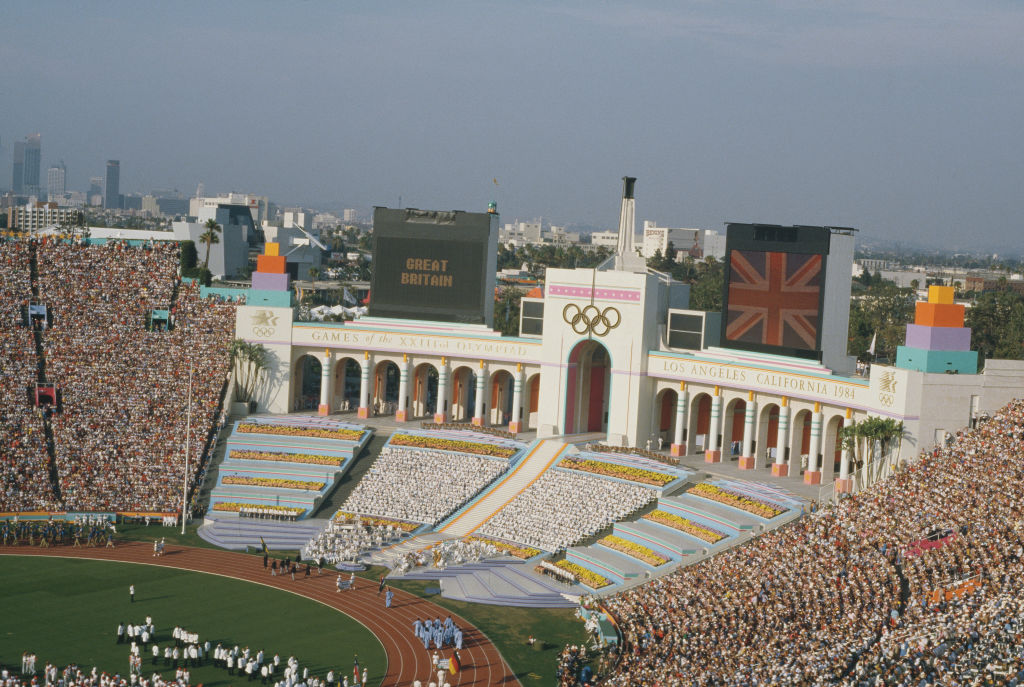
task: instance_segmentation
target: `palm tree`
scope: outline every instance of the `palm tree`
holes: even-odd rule
[[[211,217],[204,225],[207,230],[199,238],[206,246],[206,251],[203,268],[208,270],[208,264],[211,246],[219,242],[218,233],[222,231],[222,227]]]
[[[234,339],[230,346],[230,354],[235,375],[235,400],[239,402],[248,402],[252,400],[259,386],[265,378],[268,372],[269,364],[268,352],[262,344],[248,342],[243,339]]]

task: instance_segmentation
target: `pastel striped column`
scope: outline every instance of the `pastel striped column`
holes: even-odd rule
[[[673,442],[670,448],[671,455],[678,457],[686,454],[686,446],[684,442],[684,432],[687,421],[687,412],[689,400],[689,393],[685,387],[685,382],[681,382],[681,387],[677,397],[675,428]]]
[[[778,421],[776,448],[776,457],[772,467],[772,475],[778,477],[784,477],[788,476],[789,466],[786,460],[786,448],[789,444],[789,424],[790,410],[787,399],[783,398],[779,412]]]
[[[804,474],[804,482],[808,484],[821,484],[821,471],[819,465],[819,455],[821,448],[821,435],[823,420],[823,415],[820,411],[820,404],[815,403],[815,413],[812,413],[811,422],[810,440],[808,466]]]
[[[369,417],[369,400],[370,390],[369,388],[372,360],[368,353],[364,353],[364,359],[362,363],[360,381],[360,396],[358,412],[358,418],[365,419]]]
[[[448,389],[449,373],[447,360],[444,357],[438,370],[438,388],[434,419],[435,423],[444,423],[447,421]]]
[[[408,357],[406,353],[400,366],[398,397],[395,418],[397,422],[405,422],[408,418],[408,388],[409,368]]]
[[[332,361],[332,357],[329,350],[325,350],[324,360],[322,364],[322,368],[319,405],[318,410],[318,415],[325,416],[330,413],[330,400]]]
[[[754,399],[754,395],[752,392],[748,394],[748,400],[746,404],[744,419],[744,430],[742,448],[742,453],[739,459],[739,469],[744,470],[751,470],[755,468],[756,464],[756,458],[754,455],[754,439],[756,432],[757,403]]]
[[[512,417],[509,423],[508,431],[514,434],[522,431],[523,426],[522,417],[522,398],[523,376],[521,364],[517,364],[517,370],[513,377]]]
[[[471,423],[476,426],[483,426],[487,423],[484,414],[484,405],[486,385],[486,373],[483,359],[479,363],[479,367],[476,379],[476,387],[474,410],[474,416]]]
[[[719,444],[719,434],[721,430],[721,421],[722,399],[719,388],[715,387],[715,394],[712,399],[710,419],[710,425],[708,439],[705,454],[705,463],[716,463],[721,461],[721,452]]]

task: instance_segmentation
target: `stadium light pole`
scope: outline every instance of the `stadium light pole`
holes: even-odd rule
[[[182,514],[181,534],[185,535],[187,506],[189,465],[190,435],[192,408],[192,385],[194,364],[190,362],[187,419],[185,445],[185,469],[183,479]]]

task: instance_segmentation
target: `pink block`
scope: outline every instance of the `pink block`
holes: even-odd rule
[[[252,275],[252,288],[260,290],[281,291],[288,291],[290,282],[288,273],[283,274],[255,272]]]
[[[913,324],[908,324],[906,334],[906,345],[915,348],[926,350],[957,351],[970,351],[971,329],[964,327],[936,327]]]

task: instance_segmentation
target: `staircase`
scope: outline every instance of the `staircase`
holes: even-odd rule
[[[520,493],[538,479],[561,455],[570,445],[552,440],[539,440],[517,467],[476,501],[441,527],[438,532],[457,537],[469,535],[480,527]]]
[[[326,526],[327,520],[305,520],[294,522],[244,518],[229,514],[215,516],[208,514],[198,530],[198,535],[206,541],[222,548],[238,550],[261,547],[260,536],[271,550],[297,551],[304,546]]]

